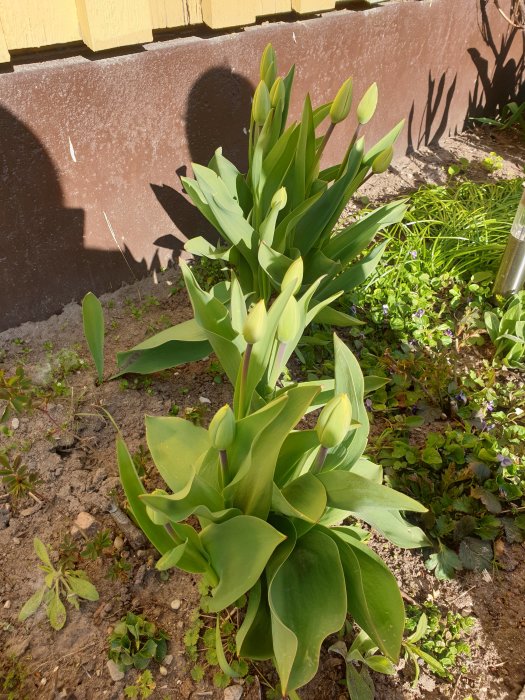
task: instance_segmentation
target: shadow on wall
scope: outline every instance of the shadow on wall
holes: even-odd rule
[[[193,86],[189,94],[185,118],[186,137],[192,163],[207,165],[217,148],[221,146],[224,155],[235,164],[242,173],[247,171],[247,148],[252,96],[254,88],[249,81],[226,66],[220,66],[211,69],[202,74]],[[189,200],[172,186],[150,184],[152,190],[167,214],[180,231],[188,238],[202,235],[210,241],[217,241],[217,232],[205,219]],[[180,242],[171,234],[155,240],[155,244],[175,251],[180,250]],[[176,171],[179,177],[188,175],[186,165],[180,164]]]
[[[508,25],[508,31],[501,37],[499,47],[495,41],[488,12],[489,0],[480,0],[480,6],[478,18],[478,25],[486,45],[491,53],[484,57],[475,47],[468,50],[478,74],[473,91],[469,95],[468,117],[486,116],[495,117],[500,113],[503,107],[511,101],[517,99],[522,102],[525,98],[525,87],[523,80],[525,69],[525,31]],[[521,42],[522,49],[518,60],[508,54],[515,49],[514,42]],[[499,22],[503,21],[498,13],[497,17]],[[515,93],[518,85],[518,94]]]
[[[49,154],[32,132],[16,116],[0,106],[0,238],[2,245],[0,256],[0,331],[19,324],[23,320],[38,320],[58,311],[68,302],[74,300],[89,290],[99,293],[115,288],[147,273],[149,267],[143,262],[136,262],[125,249],[127,263],[120,252],[88,250],[84,245],[84,210],[65,208],[59,177]]]
[[[415,102],[413,102],[409,113],[407,126],[408,152],[416,151],[425,146],[438,143],[445,134],[448,127],[450,107],[456,87],[457,79],[456,75],[447,87],[447,73],[442,74],[439,81],[433,77],[429,71],[426,103],[417,129],[414,123]]]

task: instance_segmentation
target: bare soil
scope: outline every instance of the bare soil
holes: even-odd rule
[[[73,390],[63,397],[58,385],[43,406],[10,422],[11,435],[0,435],[0,447],[11,447],[40,478],[37,490],[40,503],[28,497],[16,503],[0,490],[0,662],[13,655],[20,659],[29,673],[24,698],[84,700],[122,698],[124,689],[137,675],[130,671],[124,681],[112,682],[107,667],[107,636],[115,624],[130,609],[157,623],[169,634],[172,660],[160,673],[157,663],[151,667],[157,686],[152,699],[224,698],[224,691],[213,687],[209,674],[198,684],[189,676],[192,666],[184,654],[182,637],[199,599],[195,578],[175,570],[165,582],[154,568],[155,554],[147,545],[128,541],[107,509],[115,498],[122,503],[115,454],[115,428],[100,409],[104,407],[118,425],[132,453],[145,446],[144,414],[165,415],[170,411],[189,412],[206,425],[214,411],[230,399],[230,387],[212,359],[145,378],[130,377],[97,385],[83,337],[80,306],[70,303],[62,313],[43,322],[28,323],[0,334],[0,367],[10,374],[20,362],[34,382],[48,382],[65,347],[85,359],[85,366],[58,380]],[[466,670],[451,684],[424,673],[417,689],[410,688],[411,670],[402,668],[397,677],[376,677],[377,697],[383,700],[426,698],[516,700],[525,684],[525,548],[520,545],[507,546],[501,558],[501,567],[493,572],[461,574],[455,581],[441,583],[427,572],[420,554],[399,550],[374,535],[373,545],[394,571],[406,599],[420,603],[430,597],[443,609],[474,615],[478,621],[471,635],[472,658],[466,661]],[[73,525],[82,510],[92,514],[100,528],[110,530],[118,548],[94,561],[82,560],[80,565],[100,592],[99,602],[81,604],[80,612],[68,607],[67,625],[59,632],[52,631],[42,610],[22,624],[16,620],[21,606],[44,581],[31,543],[36,535],[56,553],[65,534],[81,543],[82,535]],[[397,160],[390,172],[376,178],[358,193],[376,201],[413,189],[424,182],[446,182],[446,167],[463,156],[476,163],[468,175],[485,180],[495,177],[518,177],[524,173],[525,149],[513,134],[477,131],[467,135],[445,139],[440,146]],[[191,309],[175,268],[102,297],[106,316],[106,378],[116,371],[115,351],[128,349],[161,328],[191,318]],[[300,695],[307,700],[336,700],[347,697],[341,660],[323,650],[319,674]],[[502,170],[490,175],[477,164],[493,150],[506,158]],[[109,567],[119,555],[131,564],[130,572],[114,582],[107,578]],[[259,697],[259,689],[244,689],[243,699]],[[146,461],[147,481],[154,483],[154,467]],[[182,603],[175,611],[171,604],[175,599]]]

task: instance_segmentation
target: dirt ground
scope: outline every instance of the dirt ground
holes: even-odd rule
[[[145,447],[144,414],[165,415],[170,411],[196,416],[206,425],[214,411],[230,399],[230,387],[212,359],[145,378],[127,377],[96,386],[94,373],[83,338],[80,307],[70,303],[61,314],[39,323],[28,323],[0,334],[0,367],[10,374],[20,362],[34,383],[55,382],[52,397],[39,408],[10,422],[10,435],[0,435],[0,445],[21,453],[28,468],[38,473],[37,502],[29,496],[14,504],[0,489],[0,659],[15,654],[28,670],[26,698],[85,700],[121,698],[136,674],[131,671],[124,680],[113,682],[107,668],[107,636],[116,622],[131,609],[163,628],[171,639],[168,658],[161,671],[155,662],[150,666],[157,685],[153,700],[222,699],[228,695],[213,686],[209,676],[197,684],[190,677],[191,663],[185,658],[182,637],[199,598],[195,578],[175,570],[165,582],[154,568],[154,552],[145,543],[126,536],[108,510],[115,499],[122,501],[115,455],[115,428],[100,409],[104,408],[118,425],[133,454]],[[425,570],[420,554],[399,550],[374,535],[374,546],[394,572],[406,599],[421,603],[430,596],[441,608],[475,616],[478,620],[470,638],[472,657],[454,683],[444,682],[424,672],[416,690],[410,687],[410,674],[402,669],[397,677],[376,677],[377,697],[383,700],[426,698],[517,700],[525,684],[525,548],[519,544],[506,547],[502,568],[489,573],[462,573],[454,582],[439,582]],[[83,510],[93,516],[99,529],[110,529],[115,547],[96,561],[82,560],[81,564],[100,594],[99,602],[82,602],[80,612],[68,607],[67,625],[57,633],[50,628],[42,609],[24,623],[16,621],[21,605],[44,583],[31,542],[36,535],[56,552],[66,534],[81,544],[83,536],[73,524]],[[473,164],[468,176],[483,179],[523,176],[525,148],[507,133],[477,132],[444,140],[440,146],[396,161],[391,172],[377,177],[358,192],[374,200],[388,198],[428,182],[446,182],[446,166],[464,156],[477,164],[493,150],[506,159],[501,170],[493,175]],[[174,268],[101,298],[106,314],[106,378],[116,370],[115,351],[128,349],[156,331],[191,317],[191,309]],[[340,682],[344,675],[342,660],[323,651],[318,675],[300,695],[307,700],[339,700],[348,696]],[[110,566],[120,556],[131,565],[130,571],[114,582],[106,577]],[[68,374],[62,348],[86,363]],[[258,688],[242,689],[244,699],[260,697]],[[72,389],[71,395],[60,395],[64,383]],[[146,473],[154,467],[145,460]],[[59,367],[67,372],[61,379]]]

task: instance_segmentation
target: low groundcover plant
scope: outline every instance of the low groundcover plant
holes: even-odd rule
[[[262,299],[248,311],[239,283],[232,278],[230,309],[198,286],[187,265],[182,268],[196,320],[234,386],[233,406],[224,406],[215,415],[207,430],[179,417],[146,417],[146,437],[152,457],[167,487],[146,493],[123,439],[117,439],[117,455],[122,482],[132,515],[162,556],[156,565],[160,571],[174,567],[203,576],[211,588],[209,611],[217,614],[217,656],[224,658],[220,630],[220,613],[246,594],[248,601],[243,622],[235,635],[238,656],[256,660],[272,659],[278,672],[283,696],[297,697],[296,691],[316,674],[322,640],[343,627],[348,612],[388,659],[398,660],[404,626],[404,608],[395,578],[379,557],[363,541],[364,531],[354,525],[342,524],[349,515],[367,522],[400,547],[421,547],[430,544],[421,530],[404,521],[401,511],[422,512],[426,509],[414,500],[382,485],[382,469],[363,457],[370,427],[363,400],[364,380],[356,360],[344,343],[335,335],[335,378],[325,382],[285,383],[280,376],[304,329],[314,289],[295,299],[302,285],[301,268],[297,265],[268,309]],[[306,427],[303,419],[312,411],[321,409],[314,428]]]

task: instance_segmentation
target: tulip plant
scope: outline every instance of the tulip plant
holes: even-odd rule
[[[217,613],[217,655],[226,664],[220,636],[220,613],[246,594],[248,602],[236,639],[238,656],[255,660],[272,659],[279,676],[283,697],[298,698],[296,691],[316,674],[321,644],[327,636],[342,628],[348,613],[392,662],[398,660],[404,626],[404,607],[394,576],[364,541],[365,531],[354,525],[344,524],[348,515],[363,520],[400,547],[421,547],[429,544],[421,530],[404,520],[402,511],[425,512],[418,502],[381,484],[381,468],[364,458],[369,426],[363,399],[364,381],[356,359],[342,341],[335,335],[335,376],[333,381],[297,383],[283,381],[283,370],[309,319],[329,301],[311,302],[322,280],[318,279],[303,292],[302,265],[296,262],[270,307],[261,299],[248,310],[240,284],[234,276],[228,291],[229,306],[199,287],[187,265],[181,266],[198,325],[234,386],[233,405],[220,408],[206,430],[178,417],[146,417],[146,433],[149,450],[166,487],[147,494],[123,439],[117,439],[117,455],[122,482],[133,517],[161,555],[156,567],[162,571],[173,567],[204,576],[211,589],[210,612]],[[302,419],[314,410],[320,410],[314,429]]]
[[[341,291],[347,291],[362,283],[374,270],[384,249],[384,242],[362,256],[380,228],[401,221],[406,209],[406,200],[389,203],[367,214],[354,223],[334,233],[334,228],[348,202],[363,182],[388,168],[393,154],[393,146],[403,126],[403,120],[367,151],[362,131],[376,111],[378,93],[376,83],[370,86],[357,105],[355,116],[356,128],[340,163],[321,169],[321,157],[334,130],[349,116],[352,103],[352,78],[345,81],[333,100],[314,109],[307,94],[299,124],[287,120],[295,67],[283,78],[277,76],[276,56],[272,46],[268,44],[261,59],[260,80],[253,98],[249,136],[249,170],[244,175],[218,149],[207,166],[193,164],[194,179],[182,178],[184,186],[193,203],[220,234],[222,243],[216,247],[200,236],[186,242],[185,249],[194,255],[219,260],[235,272],[244,295],[254,301],[263,300],[267,303],[279,289],[286,273],[296,259],[302,258],[304,266],[303,291],[322,275],[314,294],[314,301],[324,301]],[[211,346],[200,337],[197,321],[193,320],[162,332],[117,358],[121,372],[148,373],[207,356]],[[354,318],[327,305],[315,316],[318,322],[342,326],[356,324]],[[224,301],[224,286],[221,282],[209,292]],[[326,121],[328,125],[321,136],[318,131]]]

